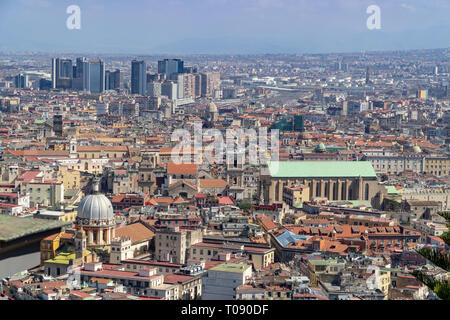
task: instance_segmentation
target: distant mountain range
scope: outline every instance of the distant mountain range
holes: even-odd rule
[[[0,42],[0,51],[13,51],[72,52],[100,53],[105,52],[111,53],[162,54],[245,54],[268,53],[328,53],[420,49],[446,48],[450,46],[450,27],[435,27],[422,30],[411,30],[399,32],[389,32],[378,30],[351,33],[332,31],[318,35],[310,31],[304,30],[295,35],[260,35],[256,37],[227,37],[219,36],[212,38],[187,38],[177,41],[168,41],[163,44],[155,44],[154,42],[145,40],[140,43],[132,42],[128,43],[127,39],[119,38],[115,39],[111,37],[105,38],[95,43],[85,38],[80,34],[70,41],[60,41],[54,38],[48,38],[44,41],[35,40],[25,41],[18,39],[3,38]]]

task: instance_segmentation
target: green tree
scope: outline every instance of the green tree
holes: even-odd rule
[[[242,210],[246,211],[246,212],[250,211],[253,207],[251,203],[246,202],[242,202],[239,204],[239,208]]]
[[[432,262],[436,265],[446,270],[446,271],[450,271],[450,257],[447,253],[443,253],[443,252],[435,248],[423,248],[418,250],[417,251],[417,252]]]
[[[448,232],[443,233],[440,237],[446,244],[450,246],[450,231],[446,231]]]

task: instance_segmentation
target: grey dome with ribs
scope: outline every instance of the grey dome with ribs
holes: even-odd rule
[[[114,218],[114,214],[112,205],[109,199],[105,195],[101,194],[93,194],[87,196],[82,199],[78,207],[77,217],[82,219],[97,220],[108,220]]]

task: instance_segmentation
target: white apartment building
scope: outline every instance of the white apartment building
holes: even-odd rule
[[[363,160],[371,162],[376,173],[394,174],[398,174],[405,171],[410,171],[418,173],[422,173],[424,168],[424,163],[425,155],[418,153],[401,153],[389,152],[382,150],[366,150],[362,152],[364,156]]]
[[[235,263],[223,263],[208,270],[203,277],[202,282],[202,299],[207,300],[236,300],[236,288],[244,284],[252,276],[252,269],[251,265]]]

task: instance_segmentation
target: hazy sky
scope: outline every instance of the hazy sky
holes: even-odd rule
[[[133,53],[144,54],[167,53],[291,53],[350,52],[365,50],[394,50],[450,47],[450,0],[0,0],[0,51],[39,51],[77,53],[83,52],[96,53]],[[67,15],[66,10],[69,5],[78,5],[81,9],[81,30],[69,30],[66,26]],[[381,30],[367,30],[366,21],[369,16],[366,12],[367,7],[374,4],[381,8]]]

